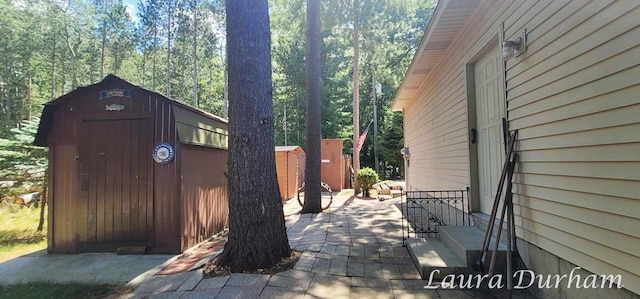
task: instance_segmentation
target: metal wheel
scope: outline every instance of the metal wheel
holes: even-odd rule
[[[329,208],[332,203],[333,199],[333,197],[332,190],[329,185],[323,182],[321,182],[321,186],[323,190],[323,193],[321,197],[321,206],[322,210]],[[297,196],[297,200],[301,207],[304,207],[305,183],[303,182],[302,186],[298,189]],[[327,194],[324,193],[329,193]]]

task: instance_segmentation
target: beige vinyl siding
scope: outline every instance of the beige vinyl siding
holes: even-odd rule
[[[465,66],[474,54],[482,50],[483,44],[472,44],[469,38],[473,36],[479,36],[486,41],[497,37],[497,24],[482,23],[482,15],[476,12],[462,31],[460,37],[454,40],[442,59],[432,70],[432,76],[426,78],[426,84],[421,87],[411,104],[404,109],[406,145],[410,148],[411,159],[408,171],[409,175],[409,188],[418,190],[466,189],[470,184],[469,161],[468,126]],[[486,2],[481,3],[478,12],[487,11],[493,13],[495,18],[507,9],[515,6],[508,0],[498,8],[487,6]]]
[[[640,222],[640,74],[640,50],[639,3],[628,1],[610,2],[606,1],[551,3],[541,1],[530,11],[524,12],[523,18],[532,20],[507,29],[507,38],[526,27],[528,31],[528,50],[523,56],[508,61],[506,73],[510,129],[519,129],[518,150],[521,156],[515,179],[517,235],[524,239],[562,258],[597,274],[622,274],[625,287],[636,293],[640,293]]]
[[[412,140],[408,145],[410,149],[411,157],[409,171],[415,169],[420,171],[410,173],[410,182],[412,189],[423,190],[464,189],[469,184],[468,159],[466,103],[464,99],[464,81],[458,80],[453,86],[443,91],[459,90],[458,94],[436,94],[432,96],[441,101],[431,101],[420,109],[415,111],[415,117],[406,114],[407,140]],[[414,113],[411,109],[407,109],[410,115]]]
[[[519,237],[547,251],[596,274],[622,274],[624,287],[640,295],[640,198],[640,21],[640,1],[506,1],[483,1],[431,71],[409,104],[404,108],[406,145],[411,149],[411,160],[408,170],[410,188],[420,190],[463,188],[470,185],[470,172],[468,132],[466,65],[472,64],[488,45],[497,43],[500,22],[504,22],[507,39],[513,39],[526,27],[529,48],[523,55],[507,61],[505,72],[509,129],[520,131],[517,146],[520,157],[514,180],[516,223]]]

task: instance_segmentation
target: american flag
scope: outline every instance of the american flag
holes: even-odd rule
[[[369,128],[370,128],[371,124],[374,121],[371,121],[365,130],[360,136],[357,143],[357,151],[359,152],[363,146],[367,136]]]

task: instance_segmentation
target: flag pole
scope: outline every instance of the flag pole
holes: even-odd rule
[[[373,118],[374,126],[373,135],[374,159],[375,169],[376,173],[379,173],[378,146],[377,148],[378,123],[377,108],[377,84],[375,76],[375,70],[372,65],[372,80],[373,98],[372,103],[373,101]]]
[[[372,123],[373,123],[373,119],[367,126],[365,130],[363,132],[359,137],[357,141],[357,147],[358,153],[362,148],[363,146],[367,136]]]

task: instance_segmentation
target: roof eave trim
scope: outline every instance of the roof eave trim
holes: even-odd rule
[[[407,100],[401,100],[396,97],[406,86],[406,80],[411,74],[414,70],[418,61],[420,60],[423,52],[430,39],[432,34],[435,29],[436,25],[443,14],[450,0],[439,0],[438,3],[430,20],[421,39],[420,43],[408,68],[404,75],[403,80],[400,86],[396,92],[396,96],[393,101],[391,106],[393,111],[400,111],[405,108],[409,101]]]

